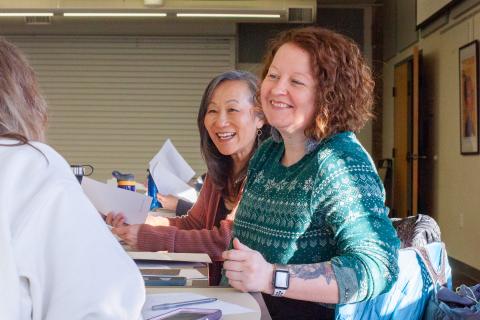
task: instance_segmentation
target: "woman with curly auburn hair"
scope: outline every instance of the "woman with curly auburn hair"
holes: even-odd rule
[[[371,159],[354,134],[372,117],[373,91],[374,84],[370,70],[355,43],[343,35],[317,26],[285,31],[271,42],[265,61],[259,99],[268,123],[274,128],[272,137],[261,146],[250,162],[247,181],[234,224],[232,249],[223,253],[225,274],[232,286],[243,291],[261,291],[273,319],[330,319],[334,311],[318,303],[341,304],[358,302],[370,299],[389,289],[396,279],[398,271],[397,261],[399,241],[388,217],[383,186]]]
[[[266,77],[275,54],[283,44],[291,42],[306,51],[311,56],[312,74],[316,80],[315,87],[315,104],[317,108],[315,116],[304,134],[311,139],[320,140],[334,133],[345,131],[359,131],[372,116],[374,83],[370,69],[366,64],[358,46],[351,40],[344,36],[326,29],[310,27],[296,32],[287,32],[284,37],[278,37],[271,42],[270,50],[264,60],[264,67],[262,71],[262,80]]]

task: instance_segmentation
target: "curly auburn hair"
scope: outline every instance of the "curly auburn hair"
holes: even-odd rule
[[[304,27],[285,31],[269,42],[269,47],[265,56],[262,74],[262,79],[265,79],[274,57],[279,48],[286,43],[292,43],[305,51],[309,54],[314,78],[316,82],[316,94],[315,101],[317,109],[311,124],[305,130],[306,137],[319,141],[335,133],[346,131],[359,131],[369,119],[373,117],[373,96],[374,82],[371,71],[367,65],[357,45],[347,37],[327,29],[319,27]]]

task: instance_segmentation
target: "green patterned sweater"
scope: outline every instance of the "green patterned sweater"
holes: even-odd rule
[[[280,163],[285,150],[283,142],[277,143],[270,139],[263,143],[250,162],[247,181],[234,223],[234,236],[251,248],[260,252],[268,262],[286,264],[306,264],[331,261],[338,285],[340,296],[340,303],[352,303],[371,298],[390,288],[398,273],[397,258],[400,243],[388,217],[388,210],[384,204],[384,189],[371,159],[352,132],[344,132],[332,136],[320,143],[315,150],[293,165],[286,167]]]

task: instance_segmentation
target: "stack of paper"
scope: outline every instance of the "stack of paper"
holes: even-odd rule
[[[186,286],[199,287],[204,287],[208,286],[208,264],[212,262],[207,254],[193,253],[178,253],[156,252],[149,252],[127,251],[129,255],[136,263],[142,274],[142,275],[152,277],[157,276],[180,277],[186,279]]]
[[[192,202],[196,202],[197,194],[195,189],[187,184],[195,174],[195,172],[188,164],[176,149],[170,140],[168,138],[160,150],[149,163],[149,169],[159,193],[166,195],[173,195],[179,198]]]
[[[84,177],[81,184],[84,192],[90,200],[94,206],[101,214],[105,215],[110,212],[119,213],[124,213],[126,224],[140,224],[144,223],[147,217],[152,199],[152,198],[133,191],[123,189],[94,180],[87,177]]]

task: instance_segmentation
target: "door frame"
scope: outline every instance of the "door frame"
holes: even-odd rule
[[[395,197],[398,201],[399,197],[394,195],[400,190],[395,190],[396,182],[395,183],[396,163],[399,155],[394,155],[397,148],[395,135],[397,131],[398,120],[396,121],[397,110],[394,109],[394,149],[392,156],[394,159],[394,168],[393,173],[394,187],[393,206],[394,215],[401,217],[412,215],[416,215],[421,209],[422,213],[432,214],[425,211],[430,208],[429,203],[431,199],[432,191],[427,189],[431,187],[432,170],[428,166],[430,160],[428,155],[430,149],[429,131],[432,130],[425,121],[430,115],[428,111],[428,107],[423,102],[424,81],[423,76],[423,63],[422,52],[417,47],[413,47],[413,54],[395,64],[394,67],[394,87],[398,85],[396,76],[397,68],[406,64],[407,68],[407,107],[406,126],[407,136],[405,141],[407,153],[406,156],[406,178],[407,184],[406,189],[407,195],[405,212],[394,212],[399,205],[395,201]],[[402,92],[394,92],[394,108],[397,104],[397,95]]]
[[[394,144],[392,152],[393,164],[393,191],[392,212],[393,216],[402,218],[412,214],[412,187],[413,173],[411,163],[408,158],[412,151],[412,131],[411,127],[412,123],[413,105],[413,55],[400,61],[394,65],[394,86],[393,90],[394,108],[394,132]],[[403,72],[398,68],[406,67],[406,79],[404,78],[401,83],[397,82],[397,72]],[[406,114],[401,112],[402,110],[398,110],[399,106],[404,100],[406,103]],[[406,133],[401,132],[407,136],[397,137],[398,131],[402,131],[405,126]],[[399,94],[406,94],[407,95],[401,98]],[[405,84],[404,90],[399,86]],[[402,172],[402,176],[399,176],[399,172]],[[398,119],[400,115],[403,119]],[[401,146],[398,144],[400,139]],[[406,161],[402,164],[400,161]]]

